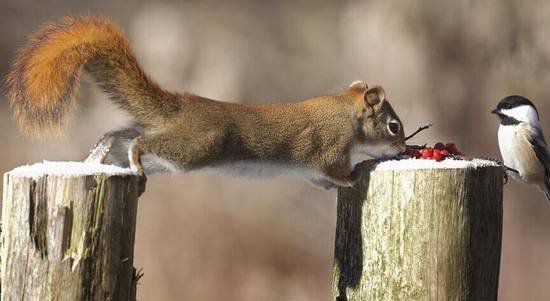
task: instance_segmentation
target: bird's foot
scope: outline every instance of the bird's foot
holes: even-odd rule
[[[487,156],[482,156],[481,159],[492,161],[496,163],[500,166],[505,169],[504,176],[504,180],[503,184],[505,185],[508,183],[509,179],[509,177],[507,173],[505,172],[508,171],[513,172],[519,175],[519,171],[513,168],[507,166],[501,161],[497,159],[492,158]]]

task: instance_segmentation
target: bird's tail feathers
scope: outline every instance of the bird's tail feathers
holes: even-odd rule
[[[544,181],[545,187],[544,192],[547,199],[550,204],[550,171],[547,170],[545,176],[545,183]]]

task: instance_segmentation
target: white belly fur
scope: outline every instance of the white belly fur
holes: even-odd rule
[[[255,178],[268,178],[281,176],[295,178],[308,179],[313,181],[327,179],[322,173],[315,170],[297,165],[284,164],[280,164],[269,162],[239,161],[224,164],[212,167],[203,168],[204,171],[213,171],[232,176]],[[185,172],[186,170],[179,167],[175,164],[152,154],[147,154],[142,157],[142,163],[146,174],[149,175],[161,173],[166,173]]]
[[[517,125],[519,126],[506,126],[500,125],[498,132],[499,147],[505,165],[520,172],[519,178],[516,173],[510,173],[516,180],[520,180],[540,187],[544,185],[544,169],[526,137],[529,135],[527,126]]]
[[[208,169],[223,173],[228,175],[241,177],[260,178],[268,178],[281,176],[295,178],[308,179],[312,180],[325,178],[326,177],[319,172],[312,169],[297,165],[273,163],[274,162],[237,161],[209,168]]]
[[[142,164],[145,174],[148,175],[163,173],[173,173],[177,172],[181,170],[177,165],[169,161],[152,154],[146,154],[141,157]]]
[[[513,126],[506,126],[500,125],[498,131],[498,139],[500,151],[505,165],[512,168],[517,169],[521,169],[521,165],[519,163],[516,158],[517,158],[515,146],[518,142],[516,136],[516,132]]]

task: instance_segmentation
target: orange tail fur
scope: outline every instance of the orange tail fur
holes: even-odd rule
[[[15,118],[24,132],[34,136],[46,134],[59,135],[67,124],[69,114],[75,106],[75,98],[78,88],[79,77],[82,69],[88,72],[109,95],[112,101],[131,113],[140,125],[147,127],[159,121],[166,116],[179,110],[180,106],[180,97],[163,90],[146,76],[138,64],[124,35],[118,27],[105,18],[92,16],[76,17],[67,17],[58,23],[47,24],[31,36],[28,44],[19,50],[7,78],[8,98]]]

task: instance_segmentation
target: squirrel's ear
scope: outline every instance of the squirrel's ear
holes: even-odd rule
[[[376,86],[367,90],[364,97],[367,104],[371,106],[375,105],[384,101],[385,99],[385,92],[382,87],[378,86]]]
[[[353,82],[352,82],[348,89],[367,89],[368,87],[366,82],[364,81],[358,80]]]

